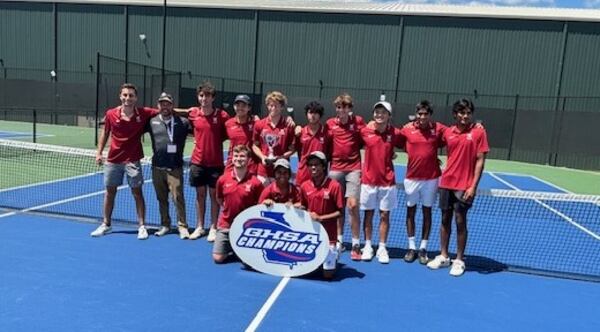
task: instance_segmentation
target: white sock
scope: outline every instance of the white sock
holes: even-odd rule
[[[352,238],[352,246],[359,245],[360,243],[359,239],[357,238]]]
[[[421,240],[420,247],[420,249],[426,249],[428,241],[429,240]]]
[[[383,242],[379,242],[379,244],[378,248],[381,249],[381,248],[386,249],[386,243]]]
[[[343,243],[343,235],[338,235],[337,237],[337,241],[340,243]]]
[[[414,236],[408,238],[409,242],[409,249],[413,249],[414,250],[416,249],[415,238]]]
[[[365,247],[372,247],[371,240],[366,240],[365,243]]]

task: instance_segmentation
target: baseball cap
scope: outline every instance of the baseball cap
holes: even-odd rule
[[[380,101],[376,103],[375,103],[373,107],[373,109],[377,108],[378,107],[382,107],[386,109],[391,115],[392,111],[392,107],[390,103],[386,101]]]
[[[289,161],[283,158],[279,158],[281,159],[276,160],[274,164],[274,169],[276,169],[278,167],[283,167],[289,170],[291,170],[291,167]]]
[[[244,94],[240,94],[235,97],[234,104],[238,102],[242,102],[248,105],[251,105],[251,100],[249,96]]]
[[[320,151],[315,151],[311,153],[310,154],[307,159],[311,159],[316,158],[323,162],[325,164],[327,163],[327,159],[324,153]]]
[[[158,102],[164,101],[171,102],[169,103],[173,104],[173,99],[171,95],[165,92],[162,92],[159,97],[158,100]]]

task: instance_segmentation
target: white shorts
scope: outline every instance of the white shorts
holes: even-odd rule
[[[338,253],[335,245],[329,245],[329,250],[326,258],[325,261],[322,266],[324,270],[335,270],[337,266]]]
[[[362,184],[361,186],[360,199],[360,208],[363,210],[374,210],[378,208],[381,211],[389,211],[396,207],[397,201],[397,190],[396,186],[385,187]]]
[[[426,180],[422,180],[404,179],[404,187],[406,195],[406,202],[408,207],[412,207],[416,205],[421,202],[423,206],[428,207],[432,207],[435,200],[438,188],[439,179],[437,177],[436,179]]]

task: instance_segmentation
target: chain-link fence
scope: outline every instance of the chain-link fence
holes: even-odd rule
[[[491,147],[490,158],[520,161],[585,169],[600,170],[600,135],[595,134],[600,121],[600,97],[556,97],[481,95],[475,91],[465,93],[397,90],[382,88],[361,88],[328,86],[319,81],[312,85],[302,85],[233,79],[169,71],[163,71],[159,68],[124,61],[98,54],[97,64],[87,72],[74,72],[60,71],[53,76],[50,71],[4,68],[0,72],[0,120],[48,123],[60,125],[97,127],[106,109],[119,104],[118,89],[123,82],[134,83],[138,88],[139,105],[153,106],[161,90],[171,93],[178,107],[189,107],[197,104],[196,87],[206,80],[211,81],[217,90],[215,103],[233,114],[232,103],[236,95],[242,93],[250,95],[254,102],[253,111],[260,116],[265,116],[264,98],[269,91],[276,90],[283,92],[288,98],[290,113],[298,124],[305,124],[304,107],[309,101],[318,100],[325,106],[325,117],[335,116],[335,111],[332,102],[342,91],[351,94],[355,101],[354,112],[370,120],[372,105],[384,94],[394,107],[393,121],[397,126],[405,123],[419,101],[426,99],[434,104],[434,118],[449,125],[452,121],[451,105],[459,98],[471,98],[476,106],[475,118],[487,128]],[[88,138],[95,142],[97,136]]]

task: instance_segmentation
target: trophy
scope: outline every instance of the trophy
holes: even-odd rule
[[[274,147],[278,144],[279,136],[277,135],[271,134],[267,134],[263,137],[265,138],[265,142],[267,145],[269,153],[268,154],[266,160],[269,164],[273,162],[278,158],[274,155],[273,151]]]

